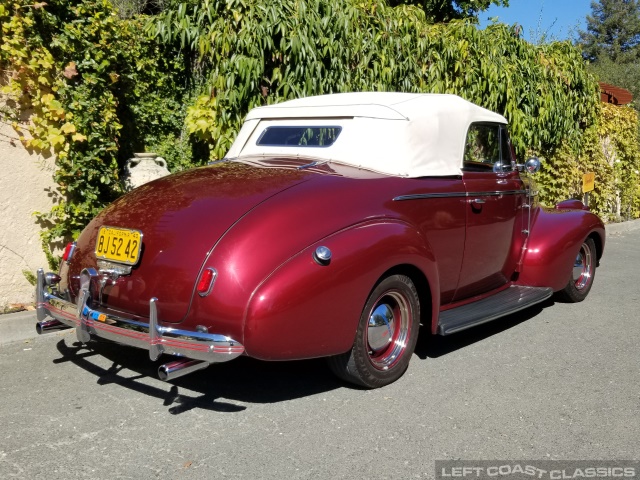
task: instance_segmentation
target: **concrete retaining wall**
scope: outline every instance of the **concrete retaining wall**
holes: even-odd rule
[[[34,302],[34,289],[23,274],[23,269],[35,273],[38,267],[47,267],[46,258],[42,250],[39,234],[42,229],[35,223],[34,211],[48,212],[54,203],[48,190],[56,188],[53,180],[54,162],[53,158],[45,159],[39,155],[31,154],[16,140],[12,146],[7,137],[17,138],[16,134],[10,126],[0,122],[0,313],[10,304]]]

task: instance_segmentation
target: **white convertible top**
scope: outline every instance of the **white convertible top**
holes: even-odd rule
[[[363,92],[324,95],[304,98],[252,109],[249,113],[241,130],[226,157],[231,158],[259,155],[266,156],[299,156],[352,165],[386,174],[411,177],[460,175],[466,135],[470,124],[480,122],[507,124],[504,117],[454,95],[380,92]],[[337,127],[342,128],[335,142],[328,146],[288,145],[257,145],[267,127]]]

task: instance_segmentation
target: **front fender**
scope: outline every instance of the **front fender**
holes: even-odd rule
[[[602,257],[605,240],[605,228],[599,217],[583,209],[556,209],[538,208],[533,216],[533,221],[517,284],[531,286],[551,287],[555,291],[563,289],[567,284],[570,278],[575,259],[584,240],[592,236],[596,244],[598,260]]]
[[[244,345],[249,356],[267,360],[280,360],[310,358],[344,353],[352,347],[362,309],[371,291],[385,272],[399,265],[411,265],[421,271],[428,280],[433,298],[439,298],[435,293],[438,289],[436,264],[432,253],[423,239],[414,227],[400,221],[379,220],[357,225],[329,236],[309,246],[279,267],[260,284],[252,294],[244,319]],[[333,251],[330,263],[324,266],[314,262],[313,253],[321,244]]]

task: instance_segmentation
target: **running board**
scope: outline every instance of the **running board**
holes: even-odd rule
[[[514,285],[496,294],[481,300],[445,311],[440,312],[437,333],[441,335],[447,335],[479,325],[524,309],[550,298],[554,291],[550,288],[517,286]]]

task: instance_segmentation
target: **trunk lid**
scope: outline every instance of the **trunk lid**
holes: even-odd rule
[[[149,300],[153,297],[158,298],[159,316],[165,322],[180,322],[188,312],[191,300],[204,260],[211,249],[227,230],[252,209],[274,195],[304,181],[310,173],[291,169],[257,168],[235,162],[217,166],[198,168],[163,178],[142,186],[117,200],[93,220],[80,236],[70,270],[72,294],[77,294],[77,283],[72,280],[78,277],[83,268],[90,267],[98,268],[95,253],[96,240],[101,226],[140,230],[142,234],[142,248],[138,263],[134,266],[130,275],[121,276],[111,285],[104,286],[101,299],[103,307],[144,318],[148,316]]]

